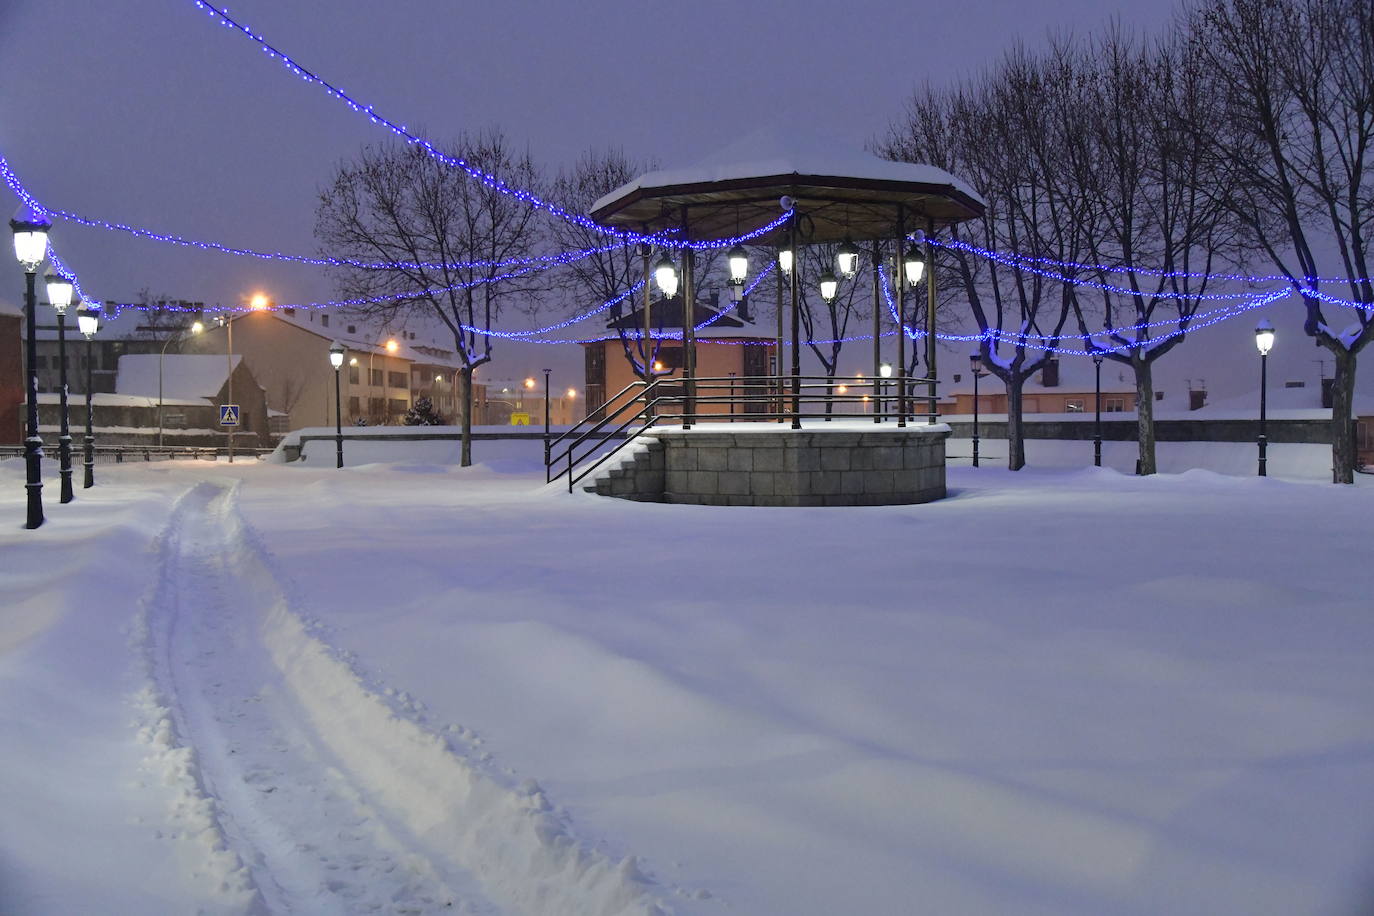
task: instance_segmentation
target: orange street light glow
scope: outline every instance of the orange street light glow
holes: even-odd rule
[[[395,339],[388,339],[385,344],[385,349],[390,353],[394,353],[399,349],[399,345]]]
[[[535,386],[535,380],[532,378],[526,378],[524,381],[524,387],[528,389],[533,389]]]
[[[839,385],[836,391],[840,394],[846,394],[848,391],[848,386],[844,385]]]
[[[255,310],[265,309],[269,303],[268,297],[260,292],[254,294],[251,298],[250,303],[250,307]]]
[[[569,388],[566,393],[566,396],[571,399],[576,398],[577,394],[575,389]]]

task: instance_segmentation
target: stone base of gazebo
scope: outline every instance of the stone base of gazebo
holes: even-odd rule
[[[654,429],[642,435],[637,451],[586,487],[598,494],[634,500],[689,504],[754,506],[858,506],[916,504],[945,497],[945,442],[948,426],[920,423],[898,429],[892,422],[881,425],[839,420],[828,423],[813,420],[801,431],[782,424],[734,424],[708,423],[690,430],[675,428]]]

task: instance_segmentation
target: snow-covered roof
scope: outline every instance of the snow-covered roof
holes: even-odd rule
[[[156,407],[158,400],[156,395],[150,396],[97,392],[91,395],[93,407]],[[207,406],[204,399],[181,399],[164,395],[162,402],[163,406]],[[38,397],[38,404],[60,404],[60,394],[56,392],[39,392]],[[84,408],[85,394],[71,394],[69,400],[69,406],[73,409],[79,405]]]
[[[214,398],[225,384],[229,371],[229,361],[224,355],[168,354],[162,358],[162,390],[165,398],[172,396],[183,398]],[[159,356],[155,354],[122,355],[118,362],[116,381],[116,393],[156,397],[159,389]],[[236,354],[231,358],[235,369],[242,357]]]
[[[0,300],[0,315],[17,316],[22,317],[23,313],[22,308],[1,297]]]
[[[592,212],[634,191],[680,185],[789,175],[843,177],[862,180],[907,182],[950,186],[981,204],[983,200],[970,185],[942,169],[930,165],[891,162],[866,151],[851,137],[827,134],[821,130],[772,125],[751,131],[728,145],[688,166],[650,172],[600,198],[591,208]]]

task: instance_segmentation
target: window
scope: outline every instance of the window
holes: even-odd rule
[[[381,387],[384,385],[384,369],[369,369],[370,386]]]
[[[295,314],[296,309],[292,307],[284,307],[282,310],[285,315],[291,316]]]
[[[348,377],[350,385],[355,385],[359,384],[360,374],[359,367],[355,365],[350,365],[348,372]]]
[[[385,399],[378,397],[368,397],[368,414],[370,419],[374,422],[380,420],[383,414],[385,406]]]
[[[1165,396],[1165,392],[1161,390],[1154,393],[1154,398],[1156,401],[1160,401],[1164,400]]]
[[[327,327],[329,326],[329,314],[321,314],[321,322],[322,326]]]
[[[402,371],[390,371],[388,374],[388,382],[390,387],[397,388],[407,388],[406,374]]]
[[[356,397],[350,397],[348,407],[350,416],[357,417],[360,412],[360,398]]]
[[[402,399],[390,399],[388,402],[389,413],[394,417],[398,417],[404,415],[408,410],[408,404],[406,400]]]
[[[1076,413],[1083,412],[1085,408],[1085,399],[1077,398],[1075,399],[1067,399],[1065,403],[1065,411],[1071,413]]]
[[[165,413],[163,419],[163,426],[166,428],[186,428],[186,415],[183,413]]]
[[[348,325],[346,328],[348,334],[356,334],[356,325]]]
[[[1125,402],[1124,398],[1118,397],[1109,397],[1104,400],[1103,412],[1124,412],[1125,408]]]

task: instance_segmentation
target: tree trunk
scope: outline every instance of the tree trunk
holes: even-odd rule
[[[1354,484],[1354,446],[1352,424],[1353,401],[1357,357],[1344,347],[1332,348],[1335,364],[1332,386],[1332,411],[1331,424],[1333,483]]]
[[[463,404],[462,409],[461,453],[460,466],[465,467],[471,466],[472,462],[471,448],[472,434],[472,369],[464,366],[460,371]]]
[[[1025,379],[1018,374],[1014,374],[1011,380],[1006,383],[1007,393],[1007,422],[1008,468],[1013,471],[1022,470],[1025,465],[1025,459],[1022,392]]]
[[[1151,362],[1134,358],[1133,362],[1136,384],[1138,427],[1138,456],[1136,473],[1143,476],[1157,474],[1156,451],[1156,441],[1153,414],[1154,394]]]

